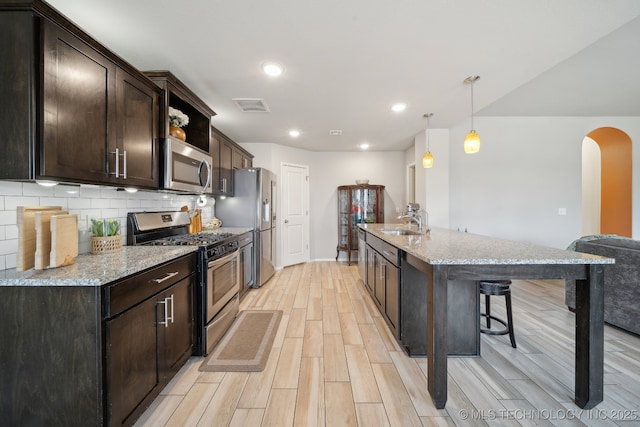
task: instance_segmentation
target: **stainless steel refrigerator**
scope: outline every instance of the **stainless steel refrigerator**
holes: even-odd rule
[[[248,169],[237,169],[233,171],[234,196],[223,199],[216,199],[215,216],[222,221],[223,226],[236,227],[249,227],[254,228],[254,246],[255,252],[254,283],[256,287],[262,286],[275,272],[275,240],[276,212],[275,208],[276,182],[275,174],[263,168],[250,168]]]

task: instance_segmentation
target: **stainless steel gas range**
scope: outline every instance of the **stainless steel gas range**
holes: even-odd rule
[[[163,212],[150,212],[128,213],[127,218],[127,245],[198,245],[198,284],[195,294],[195,321],[198,341],[195,354],[204,356],[210,352],[231,325],[239,310],[238,292],[240,287],[239,272],[238,241],[237,236],[231,233],[207,232],[188,234],[188,226],[191,220],[187,211],[165,211]]]

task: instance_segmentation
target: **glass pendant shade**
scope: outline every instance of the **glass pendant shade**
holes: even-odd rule
[[[423,168],[429,168],[433,167],[434,163],[434,159],[432,154],[428,151],[423,156],[422,160],[422,164]]]
[[[464,142],[464,152],[468,154],[475,153],[479,152],[480,148],[480,139],[478,135],[475,130],[471,130],[466,136]]]

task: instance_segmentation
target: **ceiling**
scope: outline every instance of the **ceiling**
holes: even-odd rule
[[[141,70],[170,70],[217,113],[212,124],[237,142],[277,143],[313,151],[353,151],[366,141],[374,151],[403,150],[413,144],[413,136],[425,128],[424,112],[435,113],[430,122],[431,128],[447,128],[471,117],[470,87],[462,82],[469,75],[481,76],[474,86],[474,105],[477,116],[640,116],[640,80],[636,74],[640,66],[640,3],[636,0],[321,0],[181,0],[49,0],[52,5],[117,54]],[[244,113],[232,102],[232,98],[263,98],[270,109],[270,113]],[[264,75],[259,67],[266,61],[278,61],[286,70],[278,79]],[[406,102],[406,111],[396,114],[389,109],[394,102]],[[287,133],[294,128],[302,133],[293,139]],[[342,136],[329,136],[329,130],[342,130]]]

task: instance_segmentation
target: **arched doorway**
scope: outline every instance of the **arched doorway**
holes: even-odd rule
[[[592,234],[615,234],[628,237],[632,237],[632,145],[630,137],[624,132],[618,129],[609,127],[603,127],[590,132],[583,142],[583,235]]]

